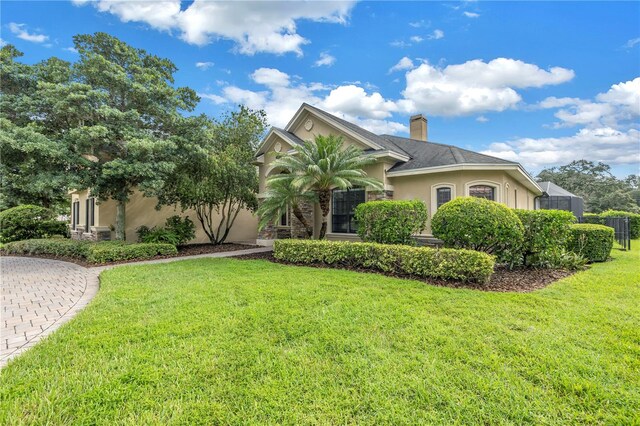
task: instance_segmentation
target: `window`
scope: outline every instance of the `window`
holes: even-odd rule
[[[487,185],[475,185],[470,187],[469,188],[469,195],[475,197],[489,199],[487,200],[495,201],[495,188]]]
[[[79,223],[80,209],[80,202],[78,201],[74,201],[72,205],[72,228],[74,231]]]
[[[86,202],[85,221],[85,232],[90,232],[90,226],[94,226],[95,216],[95,198],[91,197],[92,198],[87,198]],[[78,206],[79,208],[79,201]]]
[[[517,189],[514,189],[514,208],[518,208],[518,194]]]
[[[354,216],[356,206],[365,201],[365,190],[361,189],[339,190],[337,189],[333,191],[332,204],[332,232],[341,233],[356,233],[357,227]]]
[[[288,210],[282,214],[280,218],[279,225],[280,226],[284,227],[289,226],[289,217]]]
[[[451,188],[445,187],[441,188],[438,188],[436,192],[437,206],[437,208],[440,208],[441,206],[449,201],[451,201],[452,197],[452,193]]]

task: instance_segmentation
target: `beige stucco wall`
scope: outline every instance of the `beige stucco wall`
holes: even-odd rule
[[[195,211],[191,210],[182,211],[178,208],[164,206],[159,210],[155,210],[156,198],[144,197],[141,193],[136,191],[131,197],[126,207],[126,240],[133,243],[137,240],[136,229],[143,225],[150,227],[163,226],[167,218],[174,215],[189,216],[196,226],[196,238],[189,243],[208,243],[209,239],[204,232],[200,223],[197,218]],[[244,209],[239,213],[227,239],[227,242],[240,242],[255,243],[257,236],[257,229],[258,221],[256,215]],[[96,226],[115,227],[116,209],[116,201],[108,200],[97,204],[95,212]],[[87,196],[87,190],[72,194],[72,201],[79,199],[81,212],[80,219],[83,227],[85,210],[84,203]]]

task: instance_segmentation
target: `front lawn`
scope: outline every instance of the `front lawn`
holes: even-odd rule
[[[533,293],[495,293],[428,286],[421,282],[347,271],[288,266],[257,260],[205,259],[154,265],[120,267],[103,273],[101,290],[89,307],[48,339],[9,364],[0,374],[0,424],[79,424],[250,424],[263,423],[310,424],[521,423],[544,424],[630,424],[640,422],[640,253],[636,239],[633,252],[613,251],[614,261],[600,264]]]

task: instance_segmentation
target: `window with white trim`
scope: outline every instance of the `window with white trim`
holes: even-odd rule
[[[469,187],[469,196],[488,199],[489,200],[494,201],[496,200],[495,193],[495,187],[487,185],[474,185]]]

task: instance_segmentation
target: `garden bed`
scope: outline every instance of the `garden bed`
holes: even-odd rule
[[[68,256],[59,256],[43,254],[34,255],[24,254],[6,254],[0,250],[0,256],[28,257],[32,257],[49,259],[70,262],[85,267],[93,267],[122,264],[153,260],[181,257],[214,253],[226,252],[256,248],[254,245],[230,243],[225,243],[220,245],[204,244],[196,244],[181,246],[177,247],[178,253],[174,255],[160,255],[145,259],[138,259],[101,263],[99,264],[87,262],[86,260]]]
[[[422,278],[413,276],[387,273],[361,268],[336,267],[320,263],[299,265],[320,268],[353,270],[359,272],[375,273],[392,277],[425,281],[432,285],[455,288],[465,288],[485,291],[502,292],[529,292],[543,288],[556,281],[574,274],[576,271],[552,269],[517,268],[512,270],[502,267],[497,267],[489,282],[485,284],[430,278],[426,280]],[[272,252],[259,253],[236,256],[235,259],[252,260],[261,259],[276,263],[294,265],[293,263],[283,262],[275,259]]]

